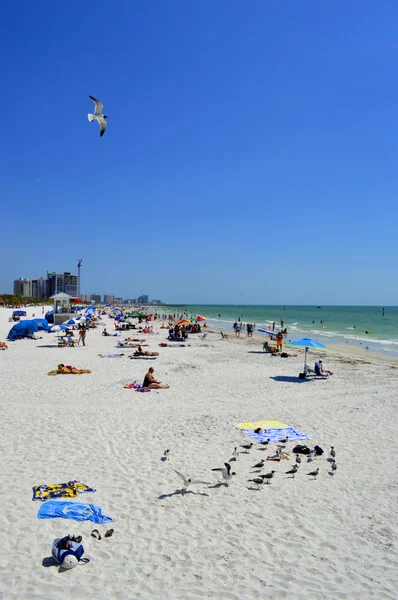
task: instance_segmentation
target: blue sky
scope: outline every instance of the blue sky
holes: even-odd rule
[[[335,2],[277,0],[127,1],[86,3],[32,2],[25,0],[5,6],[0,24],[2,132],[0,150],[1,247],[0,292],[11,292],[14,278],[44,276],[47,270],[76,272],[77,259],[83,257],[81,293],[113,293],[131,298],[142,293],[171,302],[210,303],[241,303],[243,294],[246,304],[397,304],[397,142],[398,42],[396,34],[398,3],[388,0],[378,4],[369,1]],[[108,119],[107,133],[100,139],[98,124],[86,120],[93,107],[89,94],[102,100]]]

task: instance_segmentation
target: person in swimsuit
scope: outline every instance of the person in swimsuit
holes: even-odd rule
[[[159,354],[160,353],[156,352],[143,351],[141,346],[138,346],[138,348],[136,352],[135,351],[135,356],[159,356]]]
[[[154,372],[154,368],[149,368],[149,369],[144,379],[143,386],[144,387],[151,389],[165,389],[169,388],[169,385],[166,385],[162,384],[155,379],[153,374]]]
[[[57,370],[58,374],[90,374],[91,372],[90,370],[84,369],[78,369],[72,366],[66,366],[63,364],[59,364]]]

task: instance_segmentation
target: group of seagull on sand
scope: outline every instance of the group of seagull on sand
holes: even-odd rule
[[[232,478],[237,473],[232,471],[230,461],[238,461],[241,453],[248,454],[254,445],[253,443],[239,445],[242,451],[235,447],[231,458],[229,462],[224,463],[224,466],[211,469],[211,471],[221,475],[221,482],[228,486]],[[211,485],[211,482],[191,478],[186,476],[172,467],[173,471],[182,479],[183,483],[182,493],[185,493],[190,485]],[[261,485],[265,483],[269,485],[277,471],[272,470],[264,474],[259,474],[247,481],[256,484],[257,489],[261,489]],[[285,452],[286,444],[289,440],[286,436],[276,448],[276,453],[274,457],[268,457],[272,460],[279,460],[282,458],[289,458],[290,455]],[[301,456],[297,452],[296,457],[296,463],[290,469],[285,472],[285,475],[290,475],[294,478],[301,464]],[[330,446],[330,457],[328,460],[333,475],[337,469],[337,465],[335,460],[336,454],[334,447]],[[251,473],[257,473],[263,469],[266,461],[263,459],[251,467],[254,471]],[[311,461],[320,455],[317,451],[318,445],[314,449],[310,450],[310,455],[307,455],[307,461]],[[314,470],[306,474],[316,480],[320,470],[319,467]],[[170,449],[164,451],[162,461],[170,461]],[[270,439],[259,443],[264,446],[268,446]]]

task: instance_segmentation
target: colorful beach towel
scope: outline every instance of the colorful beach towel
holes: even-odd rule
[[[97,355],[102,358],[122,358],[126,355],[122,354],[117,354],[105,353],[101,353]]]
[[[57,498],[64,497],[69,498],[76,497],[79,493],[90,492],[94,493],[96,490],[77,480],[73,480],[66,483],[48,484],[43,484],[39,486],[33,486],[33,495],[32,500],[39,500],[44,501],[53,498]]]
[[[262,432],[258,433],[254,433],[253,429],[245,429],[243,430],[245,434],[259,442],[265,441],[268,439],[272,442],[278,442],[285,439],[288,435],[289,441],[305,439],[310,439],[308,435],[297,430],[291,427],[286,426],[285,428],[270,428],[266,430],[266,433]]]
[[[260,427],[264,429],[268,429],[272,428],[276,429],[282,429],[288,427],[287,425],[281,422],[274,419],[269,420],[260,420],[256,422],[252,422],[246,421],[242,423],[233,425],[239,429],[250,429],[254,430]]]
[[[38,518],[42,519],[59,518],[72,519],[76,521],[84,521],[89,520],[99,524],[104,523],[112,522],[112,518],[102,514],[102,508],[93,504],[85,504],[74,502],[52,501],[48,501],[42,504],[38,512]]]

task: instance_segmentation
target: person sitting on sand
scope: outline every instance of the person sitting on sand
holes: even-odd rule
[[[321,358],[318,362],[315,362],[315,371],[316,375],[323,376],[333,375],[334,373],[328,370],[323,370],[323,366]]]
[[[8,345],[6,343],[2,342],[0,342],[0,350],[1,348],[8,349]]]
[[[154,372],[154,368],[150,367],[144,379],[143,386],[144,387],[151,389],[165,389],[169,388],[169,385],[166,385],[162,384],[155,379],[153,374]]]
[[[72,366],[66,366],[63,364],[59,364],[57,368],[57,373],[60,374],[90,374],[92,370],[82,369],[78,369]]]
[[[143,351],[141,346],[138,346],[138,348],[134,355],[137,356],[159,356],[159,354],[160,353],[156,352]]]

